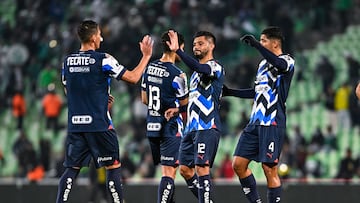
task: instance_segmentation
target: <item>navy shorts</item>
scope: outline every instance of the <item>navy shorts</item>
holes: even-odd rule
[[[182,138],[180,146],[180,152],[179,159],[181,165],[185,165],[192,168],[196,165],[203,166],[208,166],[212,167],[217,151],[219,143],[220,137],[220,131],[216,129],[208,129],[210,130],[193,131],[188,133]]]
[[[154,165],[161,163],[161,165],[178,167],[179,163],[178,157],[179,153],[179,148],[181,140],[181,127],[178,123],[177,118],[173,118],[168,121],[163,122],[160,131],[156,132],[149,133],[149,129],[147,134],[151,149]]]
[[[93,132],[81,133],[69,132],[65,142],[66,149],[65,156],[64,167],[78,167],[89,166],[92,157],[97,168],[105,166],[109,166],[115,164],[120,163],[119,154],[119,148],[118,139],[115,130],[110,130],[103,132]]]
[[[276,126],[264,126],[248,125],[243,131],[240,137],[235,151],[233,156],[238,156],[242,157],[259,162],[264,163],[278,163],[286,131],[285,128],[280,128]]]
[[[150,145],[153,159],[154,165],[158,165],[160,163],[161,165],[177,167],[179,164],[178,156],[179,152],[179,148],[181,140],[181,136],[175,136],[171,137],[150,137],[148,138]]]

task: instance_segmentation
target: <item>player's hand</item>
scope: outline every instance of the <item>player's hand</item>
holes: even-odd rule
[[[139,42],[140,48],[141,51],[144,56],[150,56],[152,55],[153,45],[154,41],[152,39],[149,35],[145,35],[142,40],[143,41]]]
[[[110,94],[109,93],[108,104],[108,109],[112,109],[111,108],[115,100],[114,96]]]
[[[166,110],[164,115],[167,121],[168,121],[173,117],[178,115],[179,113],[179,108],[170,108]]]
[[[168,45],[170,50],[173,51],[175,51],[179,49],[178,38],[177,32],[176,32],[173,30],[169,30],[168,34],[170,39],[170,41],[166,41],[167,45]]]
[[[256,42],[256,40],[254,36],[252,35],[247,34],[243,36],[240,38],[240,40],[248,45],[253,46],[254,46],[254,45]]]

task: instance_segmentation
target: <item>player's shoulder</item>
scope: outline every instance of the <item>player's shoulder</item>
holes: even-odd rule
[[[289,54],[283,54],[278,57],[281,58],[282,58],[289,62],[294,63],[295,61],[294,57]]]

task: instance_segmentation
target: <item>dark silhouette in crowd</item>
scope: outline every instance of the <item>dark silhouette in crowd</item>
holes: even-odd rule
[[[317,65],[317,67],[315,71],[315,74],[316,78],[313,78],[316,80],[321,79],[322,87],[324,92],[326,92],[330,85],[330,87],[331,87],[334,81],[336,72],[335,73],[335,68],[327,56],[323,55],[320,58],[320,60]]]
[[[327,152],[333,151],[337,151],[338,149],[338,141],[336,136],[333,130],[333,126],[331,125],[327,125],[326,130],[326,132],[324,136],[324,140],[325,148]]]
[[[306,176],[306,171],[305,164],[307,156],[307,143],[303,134],[301,131],[301,129],[299,126],[295,126],[294,129],[294,135],[292,140],[290,140],[290,150],[294,157],[294,168],[296,168],[298,169],[300,173],[299,178],[302,178]]]
[[[129,153],[126,151],[124,151],[122,156],[120,160],[120,161],[122,164],[122,169],[121,174],[122,172],[122,177],[124,180],[125,183],[127,179],[132,177],[135,174],[136,170],[136,166],[132,159],[129,157]]]
[[[353,178],[356,172],[356,161],[353,157],[352,150],[349,148],[346,149],[345,157],[343,157],[340,163],[338,172],[336,176],[336,178],[344,179],[347,181]]]
[[[19,136],[16,140],[12,148],[13,152],[17,158],[18,164],[17,176],[22,177],[24,177],[37,166],[37,160],[36,153],[34,149],[33,145],[29,139],[28,138],[24,131],[20,131]]]
[[[354,56],[349,53],[346,53],[345,55],[346,65],[347,63],[348,76],[348,80],[350,85],[355,86],[358,82],[360,79],[360,62],[355,59]]]

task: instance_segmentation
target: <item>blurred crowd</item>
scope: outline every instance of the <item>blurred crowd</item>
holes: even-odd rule
[[[286,37],[285,51],[293,54],[312,47],[317,40],[330,38],[331,33],[342,33],[349,24],[359,23],[359,0],[335,0],[291,1],[269,0],[260,1],[216,0],[135,0],[129,1],[99,0],[1,0],[0,8],[0,114],[11,108],[19,137],[13,145],[13,152],[18,159],[19,168],[14,175],[34,179],[45,176],[47,172],[56,169],[52,175],[61,174],[63,160],[51,157],[52,145],[48,140],[39,140],[39,148],[35,149],[32,142],[27,138],[27,130],[23,125],[28,109],[37,103],[41,103],[42,112],[39,116],[46,118],[46,128],[54,130],[57,135],[59,130],[66,128],[65,123],[60,123],[58,118],[66,105],[66,101],[61,88],[60,79],[61,62],[65,54],[80,48],[75,29],[83,19],[93,19],[100,23],[104,40],[101,50],[112,54],[126,67],[133,67],[141,54],[138,50],[138,42],[144,34],[151,34],[157,40],[161,33],[170,28],[174,28],[185,36],[186,42],[185,49],[191,51],[192,34],[199,30],[209,30],[217,36],[217,46],[215,54],[227,68],[227,82],[238,87],[252,87],[257,58],[250,52],[245,51],[238,45],[239,37],[245,33],[251,33],[258,37],[261,29],[267,25],[276,25],[281,27]],[[316,177],[322,177],[321,170],[308,163],[313,153],[323,149],[328,150],[338,150],[334,128],[343,127],[360,126],[359,115],[359,103],[352,99],[352,87],[359,79],[359,62],[349,55],[348,60],[350,69],[348,82],[334,89],[332,83],[337,74],[325,55],[319,61],[318,72],[323,82],[324,93],[321,98],[326,101],[326,108],[341,123],[331,124],[323,134],[322,129],[317,129],[309,142],[305,140],[299,127],[294,128],[295,139],[286,141],[283,158],[292,167],[298,170],[296,177],[305,177],[310,174]],[[154,177],[156,173],[145,137],[145,122],[146,110],[139,97],[139,86],[121,84],[113,90],[129,94],[132,106],[120,106],[131,109],[131,118],[127,123],[117,123],[117,130],[122,134],[128,131],[134,132],[122,155],[123,177],[129,178],[135,175],[146,178]],[[225,154],[215,168],[214,176],[218,177],[233,178],[234,174],[231,169],[231,154]],[[248,120],[245,112],[240,116],[236,129],[226,129],[224,134],[236,137]],[[221,109],[224,120],[231,108],[225,99]],[[353,156],[353,175],[359,172],[359,161]],[[0,148],[0,167],[7,162]],[[158,57],[161,51],[155,46],[154,58]],[[338,177],[344,177],[340,171]],[[302,79],[299,72],[297,79]]]

